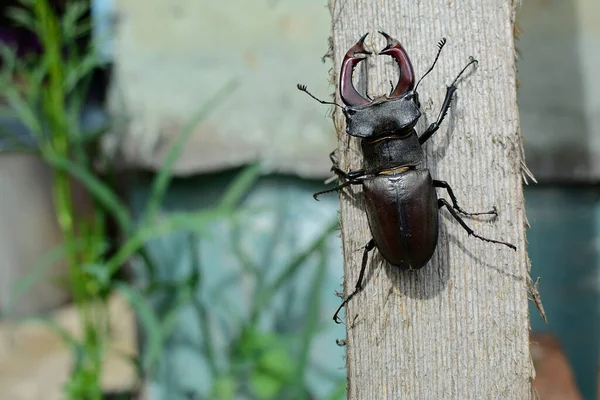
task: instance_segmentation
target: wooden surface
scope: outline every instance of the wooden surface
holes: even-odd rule
[[[418,127],[420,133],[438,115],[446,88],[472,55],[480,61],[478,69],[461,80],[455,101],[442,127],[426,145],[427,163],[434,178],[449,181],[463,208],[470,211],[485,211],[495,204],[500,214],[496,221],[467,219],[468,224],[480,235],[510,241],[518,247],[518,252],[472,238],[442,209],[438,249],[426,267],[416,272],[400,272],[384,263],[376,251],[368,266],[364,290],[348,305],[346,320],[348,333],[347,342],[348,399],[526,399],[531,395],[531,381],[534,374],[529,351],[527,293],[528,262],[525,239],[525,218],[521,174],[521,140],[516,98],[513,30],[514,10],[510,0],[465,0],[460,2],[368,1],[331,1],[335,82],[343,55],[364,32],[371,32],[365,43],[369,49],[380,51],[384,46],[384,39],[375,32],[380,29],[399,39],[409,52],[418,79],[435,57],[437,42],[443,37],[449,39],[436,68],[418,87],[424,115]],[[361,191],[360,187],[341,194],[341,220],[347,290],[354,286],[358,275],[363,248],[370,238]],[[369,94],[376,95],[389,92],[389,80],[397,77],[396,67],[389,57],[372,57],[367,68],[357,67],[360,91],[368,75]],[[358,141],[345,135],[342,114],[336,110],[334,118],[338,131],[342,170],[353,170],[362,167]]]

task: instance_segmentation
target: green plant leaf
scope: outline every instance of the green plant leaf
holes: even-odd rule
[[[89,9],[89,6],[83,1],[71,1],[67,3],[65,11],[61,19],[61,28],[64,38],[63,40],[68,43],[77,39],[78,27],[82,25],[82,21],[81,20]]]
[[[243,196],[247,194],[251,187],[253,187],[261,175],[261,169],[259,164],[255,164],[247,167],[240,173],[236,177],[232,183],[229,186],[227,190],[221,198],[218,204],[218,207],[223,208],[232,208],[237,205]]]
[[[9,105],[12,110],[20,120],[36,138],[40,139],[42,134],[42,130],[40,122],[32,108],[25,99],[14,87],[8,86],[4,86],[0,88],[2,91],[2,95]]]
[[[273,283],[266,285],[264,289],[259,293],[252,307],[251,317],[251,321],[255,322],[266,305],[269,304],[272,298],[283,285],[291,279],[291,278],[314,251],[320,247],[327,239],[331,233],[338,229],[339,223],[336,217],[325,229],[324,229],[320,235],[316,237],[314,241],[303,251],[292,259],[283,270],[275,279]]]
[[[89,76],[93,70],[102,64],[100,59],[96,53],[91,52],[84,55],[81,59],[77,59],[68,70],[64,82],[64,89],[67,94],[71,93],[82,79]]]
[[[56,265],[64,256],[66,252],[65,246],[61,244],[53,248],[37,260],[32,266],[29,272],[24,276],[16,281],[11,287],[10,298],[6,306],[5,313],[10,314],[14,305],[23,294],[31,289],[41,282],[45,280],[52,267]]]
[[[5,14],[8,18],[12,19],[16,24],[28,29],[34,33],[37,29],[37,22],[31,12],[24,8],[18,7],[10,7],[6,10]]]
[[[122,282],[117,282],[114,287],[116,291],[124,296],[135,311],[140,322],[143,327],[145,343],[142,358],[142,364],[145,371],[150,372],[156,361],[160,359],[162,352],[162,344],[163,342],[162,331],[159,319],[144,297],[134,288]]]
[[[50,151],[45,151],[43,154],[46,161],[55,168],[65,172],[78,179],[92,195],[116,220],[121,228],[125,233],[130,232],[131,228],[131,219],[128,208],[125,206],[112,189],[98,178],[90,171],[86,168],[68,159]]]
[[[282,343],[278,343],[278,345],[264,352],[258,360],[258,369],[278,378],[283,384],[287,384],[293,381],[295,361],[286,347]]]
[[[203,235],[207,235],[209,233],[207,229],[208,224],[217,219],[231,216],[229,212],[215,209],[209,209],[209,210],[192,213],[174,213],[152,226],[139,228],[121,247],[111,259],[106,262],[111,275],[115,273],[130,257],[138,252],[148,240],[181,230],[188,230]]]
[[[180,133],[170,147],[164,160],[161,168],[152,185],[150,196],[144,215],[142,226],[153,220],[164,197],[166,191],[172,179],[172,170],[175,162],[181,154],[185,144],[197,125],[201,122],[227,97],[233,92],[237,85],[237,80],[232,79],[213,95]]]
[[[326,400],[342,400],[346,399],[346,383],[345,379],[341,380],[332,392],[327,396]]]
[[[231,377],[220,377],[216,378],[213,384],[212,392],[210,398],[217,400],[231,400],[235,399],[236,385],[237,387],[235,380]]]
[[[295,361],[296,369],[295,374],[296,390],[299,395],[304,390],[303,386],[307,368],[312,342],[318,330],[321,305],[321,299],[322,283],[325,277],[327,264],[325,243],[322,242],[317,250],[319,253],[319,260],[313,280],[310,285],[311,291],[309,295],[307,316],[305,320],[305,328],[301,335],[300,341],[299,358]]]
[[[266,400],[275,398],[275,397],[282,388],[283,384],[280,380],[267,373],[260,371],[252,371],[250,375],[250,386],[253,393],[258,399]]]
[[[38,316],[36,317],[26,318],[21,322],[36,322],[40,323],[44,325],[57,334],[63,341],[66,345],[70,347],[73,352],[78,353],[82,352],[82,345],[66,328],[62,326],[54,319],[50,317],[44,316]]]

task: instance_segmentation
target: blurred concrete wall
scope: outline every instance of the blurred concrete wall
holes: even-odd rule
[[[539,180],[547,182],[596,182],[600,180],[600,74],[600,3],[596,0],[523,0],[518,17],[518,25],[521,30],[517,44],[520,55],[518,61],[519,105],[528,166]]]
[[[114,35],[105,48],[114,49],[114,78],[112,82],[110,108],[114,117],[126,117],[122,132],[125,136],[119,147],[129,164],[158,169],[168,145],[217,90],[233,77],[240,83],[223,104],[195,129],[175,170],[181,174],[224,169],[259,160],[270,166],[276,171],[310,177],[327,175],[330,167],[327,154],[335,148],[336,139],[332,123],[327,114],[331,107],[321,105],[297,90],[296,83],[304,83],[318,96],[327,99],[336,87],[328,83],[330,63],[321,60],[327,52],[331,21],[325,0],[285,1],[270,0],[258,1],[235,0],[224,2],[189,0],[116,0],[114,14]],[[106,15],[106,8],[98,6],[98,16]]]
[[[39,261],[61,242],[62,237],[54,213],[49,169],[38,159],[32,156],[7,154],[0,156],[0,315],[10,304],[12,297],[19,286],[19,282],[26,277],[32,278],[34,275],[49,271],[38,285],[23,294],[14,305],[15,316],[24,315],[51,309],[67,299],[67,292],[61,289],[64,285],[65,265],[61,263],[52,266],[51,270],[42,266]]]

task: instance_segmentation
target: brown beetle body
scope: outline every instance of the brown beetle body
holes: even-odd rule
[[[403,269],[419,269],[426,265],[432,256],[436,247],[438,236],[438,227],[437,196],[430,173],[427,169],[409,169],[388,174],[365,178],[363,182],[363,188],[369,225],[376,248],[389,263]]]
[[[345,172],[338,167],[332,152],[333,170],[343,183],[335,188],[316,193],[315,198],[320,194],[339,190],[350,185],[362,185],[370,230],[373,237],[365,246],[359,278],[354,290],[343,302],[334,315],[334,321],[339,322],[337,316],[342,307],[361,290],[369,252],[376,247],[385,260],[398,268],[412,270],[423,268],[431,258],[437,245],[439,230],[439,208],[445,207],[469,234],[485,241],[505,245],[516,250],[512,244],[485,238],[474,233],[458,214],[473,215],[491,214],[497,215],[496,210],[480,213],[467,213],[458,206],[456,197],[447,182],[432,179],[430,172],[421,165],[424,160],[423,144],[436,132],[449,109],[453,95],[457,89],[456,82],[469,65],[477,62],[473,58],[447,89],[443,105],[438,117],[421,135],[417,135],[415,127],[421,115],[417,90],[420,80],[415,86],[414,73],[410,60],[403,46],[395,39],[380,31],[387,41],[387,45],[379,54],[392,56],[400,68],[400,78],[389,96],[383,96],[372,100],[358,93],[352,82],[352,71],[369,53],[364,47],[365,34],[347,53],[342,64],[340,78],[340,96],[345,105],[342,109],[346,119],[346,133],[360,139],[364,159],[363,170]],[[452,206],[445,199],[437,197],[435,187],[446,189],[452,201]],[[423,77],[432,70],[445,43],[445,39],[438,44],[439,51],[433,64]],[[299,89],[308,93],[306,87],[298,85]]]

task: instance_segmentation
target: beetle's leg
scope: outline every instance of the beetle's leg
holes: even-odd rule
[[[331,171],[335,173],[338,177],[343,178],[347,180],[354,180],[362,177],[367,174],[364,169],[353,171],[346,172],[340,169],[338,160],[334,150],[330,153],[329,157],[332,163]]]
[[[338,315],[341,310],[351,299],[354,296],[362,289],[362,283],[367,264],[369,252],[375,247],[375,243],[373,237],[365,246],[362,260],[361,271],[360,269],[359,277],[354,290],[342,303],[334,314],[333,319],[338,325],[341,321],[338,317]]]
[[[493,243],[500,244],[504,245],[516,251],[516,247],[512,244],[506,242],[490,239],[477,235],[461,218],[454,209],[445,199],[441,198],[442,199],[438,199],[438,208],[445,206],[451,214],[468,233],[468,234],[473,236],[481,240]]]
[[[335,165],[331,168],[332,171],[338,175],[338,176],[347,180],[356,180],[362,177],[366,174],[365,170],[360,170],[345,172]]]
[[[345,182],[333,188],[321,191],[313,194],[313,196],[318,202],[318,196],[324,194],[333,192],[338,191],[343,188],[352,185],[360,185],[364,182],[363,181],[362,179],[353,179]]]
[[[419,138],[420,145],[428,140],[439,128],[440,125],[444,119],[450,107],[453,97],[453,96],[457,89],[456,83],[460,77],[464,72],[470,65],[478,63],[478,60],[472,59],[461,71],[455,79],[450,86],[447,87],[446,94],[442,107],[438,116],[437,120],[429,126],[426,130]]]
[[[491,211],[485,212],[469,213],[460,208],[458,204],[457,199],[454,193],[449,184],[445,181],[433,180],[434,187],[442,188],[446,189],[451,199],[452,203],[452,207],[461,213],[465,215],[473,216],[480,215],[492,215],[497,216],[498,214],[495,206]]]
[[[336,154],[335,156],[336,150],[333,150],[329,155],[330,160],[333,165],[336,166],[338,165],[338,162]]]

